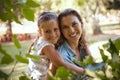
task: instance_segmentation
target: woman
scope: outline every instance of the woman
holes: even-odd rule
[[[59,53],[61,54],[65,61],[76,65],[78,66],[80,65],[75,64],[73,61],[73,59],[75,59],[79,61],[81,61],[86,57],[84,56],[90,55],[90,52],[87,46],[87,44],[85,40],[85,33],[83,25],[83,22],[81,17],[75,10],[71,9],[65,9],[64,11],[60,13],[58,17],[58,21],[62,36],[63,40],[61,44],[58,48]],[[74,80],[78,80],[76,79],[80,77],[81,76],[76,76]],[[85,77],[84,79],[86,79]]]

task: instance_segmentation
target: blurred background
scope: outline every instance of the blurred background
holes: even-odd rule
[[[115,39],[120,37],[120,0],[0,0],[0,45],[3,47],[0,50],[4,49],[12,58],[15,58],[15,55],[20,51],[24,57],[30,45],[35,39],[37,36],[37,18],[40,13],[44,11],[50,11],[54,12],[59,15],[59,13],[63,10],[67,8],[71,8],[76,10],[79,12],[83,19],[86,33],[86,39],[87,39],[90,50],[94,58],[95,57],[99,62],[100,58],[99,51],[98,52],[98,47],[100,47],[110,39]],[[13,73],[11,74],[14,75],[10,77],[10,79],[15,80],[16,80],[22,71],[27,70],[26,67],[27,67],[26,64],[18,63],[16,64],[18,65],[12,65],[15,63],[6,64],[5,62],[1,62],[0,67],[0,72],[4,71],[7,73],[11,73],[14,66],[16,66]],[[15,45],[14,45],[12,37],[14,33],[16,36],[20,43],[22,47],[20,49],[16,49]],[[2,51],[0,51],[0,61],[3,61],[3,58],[4,54],[2,54]],[[5,58],[4,59],[8,59],[6,58]]]

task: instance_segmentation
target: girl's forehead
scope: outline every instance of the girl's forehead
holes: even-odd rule
[[[57,20],[55,19],[51,19],[53,20],[43,21],[39,24],[41,25],[45,25],[56,24],[57,22]]]
[[[55,19],[51,19],[53,20],[44,21],[40,23],[40,26],[41,28],[46,27],[57,26],[58,24],[57,20]]]

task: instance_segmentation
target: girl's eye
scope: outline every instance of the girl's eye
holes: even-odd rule
[[[44,32],[46,33],[50,33],[50,31],[48,30],[46,31]]]
[[[60,29],[56,28],[55,27],[54,31],[58,31]]]

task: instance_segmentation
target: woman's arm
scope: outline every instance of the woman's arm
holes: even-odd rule
[[[87,45],[86,45],[84,49],[86,56],[92,55],[91,54],[91,53]]]
[[[48,46],[44,47],[42,51],[51,61],[56,67],[64,66],[66,68],[77,73],[82,74],[84,73],[84,69],[75,65],[64,61],[64,60],[60,55],[57,50],[56,50],[51,46]]]

